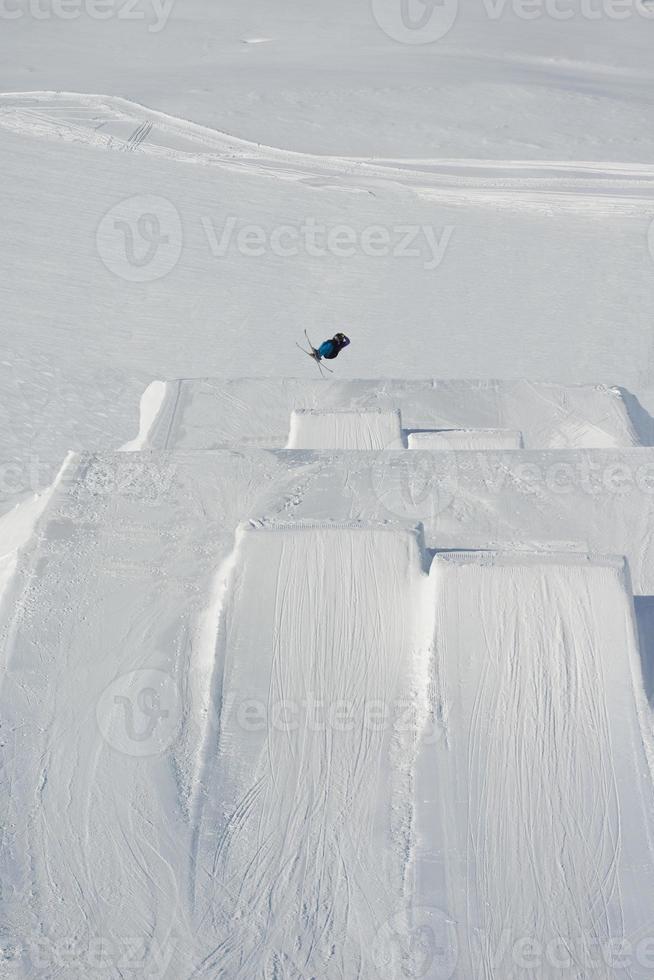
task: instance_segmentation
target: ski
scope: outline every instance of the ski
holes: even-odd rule
[[[333,369],[331,369],[321,363],[322,360],[317,350],[312,343],[307,333],[306,329],[304,329],[304,334],[307,341],[312,352],[312,355],[318,364],[318,365],[321,370],[326,370],[330,373],[334,373]]]
[[[324,369],[330,373],[334,373],[332,369],[328,368],[326,365],[322,365],[321,360],[317,350],[313,345],[305,329],[304,331],[305,337],[310,347],[310,351],[308,351],[296,342],[296,346],[303,352],[314,360],[318,367],[323,377],[324,377]]]
[[[320,360],[316,354],[308,351],[296,342],[296,346],[304,353],[312,359],[316,364],[324,378],[323,369],[333,373],[332,369],[327,368],[321,364]]]

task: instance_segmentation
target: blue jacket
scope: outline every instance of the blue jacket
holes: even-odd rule
[[[337,334],[334,337],[323,342],[318,349],[318,354],[321,358],[334,359],[345,346],[349,345],[350,341],[344,334]]]

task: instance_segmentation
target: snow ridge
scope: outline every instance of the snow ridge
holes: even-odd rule
[[[87,143],[98,148],[145,153],[180,161],[276,179],[307,182],[314,186],[328,186],[351,192],[371,192],[379,182],[391,182],[411,188],[418,196],[455,205],[477,204],[521,210],[549,210],[636,214],[654,198],[654,168],[641,164],[576,161],[545,161],[511,160],[503,161],[423,159],[390,160],[349,157],[323,156],[274,148],[235,137],[114,96],[46,91],[0,93],[0,125],[14,132],[45,138]]]

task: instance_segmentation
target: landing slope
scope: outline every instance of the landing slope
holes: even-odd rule
[[[207,732],[200,796],[195,891],[195,911],[199,942],[206,952],[195,977],[247,980],[280,976],[358,977],[374,980],[375,936],[385,920],[401,906],[412,810],[410,777],[415,749],[415,729],[392,733],[398,717],[406,717],[418,652],[420,582],[424,580],[416,535],[409,531],[360,526],[255,527],[241,532],[219,638],[213,689],[215,710],[220,710],[219,730]]]
[[[543,980],[583,976],[616,977],[618,942],[629,941],[629,978],[649,975],[637,960],[637,941],[652,935],[651,897],[654,892],[654,797],[633,683],[638,668],[632,609],[621,563],[570,556],[548,560],[475,554],[435,559],[430,574],[436,618],[436,644],[444,741],[424,749],[423,792],[431,782],[433,805],[422,813],[422,831],[429,836],[433,861],[441,867],[442,877],[427,881],[429,860],[420,865],[422,885],[438,890],[457,928],[459,951],[457,978],[527,976],[518,967],[528,941],[537,951],[537,976]]]

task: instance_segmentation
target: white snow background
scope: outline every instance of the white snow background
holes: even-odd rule
[[[0,976],[15,978],[142,977],[242,980],[650,977],[654,969],[654,797],[652,736],[654,589],[654,259],[654,5],[648,0],[274,0],[0,0],[0,723],[1,727]],[[297,346],[306,330],[314,343],[343,329],[352,339],[327,381]],[[355,726],[313,724],[317,702],[353,716]]]

